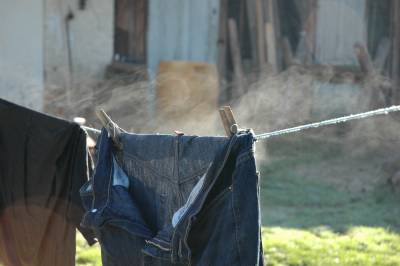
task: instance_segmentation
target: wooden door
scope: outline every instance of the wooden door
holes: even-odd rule
[[[147,26],[148,4],[148,0],[115,0],[115,31],[114,54],[114,60],[122,62],[145,64],[146,60],[146,38]]]

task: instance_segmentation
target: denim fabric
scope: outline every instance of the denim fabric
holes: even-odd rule
[[[172,216],[181,207],[185,204],[194,186],[207,171],[215,156],[228,142],[228,138],[220,137],[174,136],[166,135],[140,135],[123,133],[120,137],[123,147],[123,151],[115,151],[104,129],[98,141],[98,162],[93,179],[81,189],[82,198],[88,211],[83,218],[82,225],[91,228],[96,234],[101,246],[103,265],[172,265],[172,262],[145,255],[142,251],[146,240],[159,236],[159,249],[164,244],[162,232],[166,232],[165,238],[170,236]],[[118,161],[117,165],[114,160]]]
[[[132,189],[132,193],[138,201],[138,206],[145,206],[143,214],[144,219],[148,221],[148,225],[154,233],[158,235],[157,246],[162,249],[164,242],[163,232],[170,232],[164,228],[172,229],[171,223],[173,215],[177,210],[185,204],[193,188],[205,173],[214,159],[215,155],[227,145],[229,139],[222,137],[171,136],[167,135],[148,135],[122,134],[121,139],[124,148],[123,153],[119,156],[122,167],[131,178]],[[145,256],[148,264],[143,265],[174,265],[170,260],[161,260],[155,257]],[[144,242],[143,245],[134,247],[141,250],[144,246]],[[167,233],[165,237],[170,236]]]
[[[196,198],[185,205],[185,211],[174,228],[167,226],[152,239],[146,241],[146,245],[143,251],[148,255],[176,263],[187,265],[264,265],[260,229],[259,178],[256,169],[254,155],[254,135],[250,132],[244,132],[231,138],[230,143],[215,157],[214,162],[204,177],[204,181],[199,192],[196,192]]]
[[[101,245],[103,266],[147,265],[263,265],[260,229],[259,186],[254,157],[254,137],[251,131],[242,132],[229,139],[221,137],[171,136],[167,135],[142,135],[123,133],[120,137],[124,151],[114,151],[111,141],[104,129],[98,141],[98,162],[93,179],[81,189],[81,196],[87,211],[81,225],[91,228],[96,234]]]
[[[189,209],[191,205],[192,205],[194,201],[198,196],[204,183],[205,176],[203,176],[197,183],[194,187],[189,196],[184,206],[183,206],[176,212],[174,214],[172,218],[172,226],[175,227],[186,213]]]

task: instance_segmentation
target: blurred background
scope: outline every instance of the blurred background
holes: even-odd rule
[[[43,112],[70,120],[76,117],[85,117],[87,126],[99,128],[100,124],[93,111],[102,107],[120,127],[138,133],[171,133],[175,130],[197,135],[225,135],[218,113],[218,106],[230,105],[240,126],[253,128],[256,134],[349,114],[400,104],[400,0],[92,0],[0,0],[0,97]],[[400,265],[400,114],[386,115],[272,138],[257,143],[258,166],[261,173],[261,194],[264,249],[267,265]],[[100,255],[98,246],[89,248],[78,235],[77,265],[100,265]]]

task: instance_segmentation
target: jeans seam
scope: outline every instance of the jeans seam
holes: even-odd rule
[[[254,154],[253,150],[247,150],[247,151],[240,154],[237,158],[237,166],[238,166],[244,163],[253,158],[253,154]]]
[[[238,218],[235,209],[235,199],[234,194],[235,194],[234,192],[230,195],[232,195],[232,210],[234,219],[234,225],[235,237],[238,254],[239,265],[241,265],[241,257],[240,246],[238,234]],[[232,191],[234,191],[234,188],[233,189],[234,183],[232,183]]]
[[[172,249],[168,248],[165,248],[160,245],[156,243],[151,241],[152,240],[145,240],[145,241],[147,244],[155,246],[159,248],[164,251],[169,251]]]
[[[96,169],[93,174],[93,197],[91,210],[95,209],[96,197],[96,191],[95,187],[98,187],[94,185],[96,184],[96,178],[97,168],[99,164],[99,162],[97,162],[96,167]],[[99,149],[97,154],[99,155],[101,154],[102,146],[101,144],[99,147]],[[102,141],[102,138],[105,136],[103,135],[102,134],[100,141]]]
[[[110,194],[112,181],[113,171],[113,166],[112,164],[111,169],[109,176],[107,191],[107,198],[106,202],[102,208],[100,210],[101,212],[105,210],[107,208],[110,201]],[[111,150],[110,153],[111,151],[111,156],[113,156]]]
[[[233,192],[232,191],[229,187],[227,188],[226,188],[222,191],[210,202],[208,206],[200,211],[206,213],[208,211],[212,208],[216,206],[215,205],[219,203],[224,199],[230,195],[228,194]],[[208,215],[205,215],[205,217],[201,216],[203,217],[198,216],[197,218],[197,222],[199,223]]]
[[[209,168],[209,165],[205,166],[207,167],[204,167],[200,170],[193,174],[189,176],[186,176],[184,179],[180,180],[179,184],[183,184],[190,181],[196,177],[203,175],[205,171]]]
[[[205,169],[208,169],[209,166],[208,165],[195,173],[187,176],[182,179],[181,181],[179,180],[177,181],[172,179],[171,177],[164,175],[161,174],[152,167],[148,165],[147,166],[147,162],[139,159],[138,158],[133,156],[134,155],[127,154],[124,151],[124,156],[127,155],[128,158],[129,156],[129,160],[131,160],[140,164],[141,164],[142,167],[149,170],[155,175],[158,177],[167,179],[168,180],[172,183],[177,184],[182,184],[187,182],[193,179],[197,176],[204,172]],[[122,163],[126,164],[125,161],[127,161],[123,159],[124,162]]]
[[[188,234],[190,230],[192,221],[190,221],[192,215],[193,216],[194,215],[192,210],[192,206],[191,205],[188,209],[187,213],[185,214],[185,218],[180,220],[176,226],[175,228],[179,228],[180,224],[185,220],[189,219],[189,220],[184,227],[185,228],[186,226],[185,234],[181,237],[180,241],[178,238],[178,244],[181,244],[183,242],[187,247],[188,245],[187,244]],[[235,142],[236,140],[234,135],[229,141],[222,157],[222,165],[219,166],[214,174],[216,179],[219,175],[220,175],[223,168],[224,168],[225,164],[228,159],[229,155],[232,151],[232,148],[234,144],[234,140]],[[199,194],[204,194],[201,199],[200,202],[199,210],[195,210],[194,212],[199,212],[204,203],[206,196],[214,185],[214,181],[210,184],[205,184],[203,185],[208,186],[206,190],[204,192],[204,186],[201,190]],[[179,256],[173,252],[171,254],[171,258],[174,263],[174,256]],[[174,230],[172,240],[174,240],[176,236],[176,230]],[[205,179],[205,183],[209,174],[209,170],[208,169]],[[190,264],[190,257],[189,259],[189,266]],[[194,203],[197,200],[195,199]],[[188,246],[189,251],[190,253],[190,250]]]
[[[151,171],[156,175],[159,177],[165,178],[169,180],[173,181],[169,176],[163,175],[158,172],[154,167],[147,165],[149,164],[148,162],[128,153],[124,151],[123,153],[123,157],[125,156],[129,158],[131,160],[140,164],[141,164],[142,167],[147,169]],[[125,159],[122,160],[125,161]],[[176,181],[173,182],[176,183]]]

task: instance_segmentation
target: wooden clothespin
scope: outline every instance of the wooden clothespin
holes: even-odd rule
[[[107,131],[109,135],[112,139],[115,145],[120,149],[122,149],[122,144],[119,140],[119,136],[122,131],[120,127],[113,121],[111,119],[105,112],[103,109],[100,109],[96,111],[96,114],[103,126]]]
[[[232,137],[235,134],[240,130],[236,121],[233,114],[232,110],[230,106],[224,106],[220,108],[219,111],[224,128],[228,137]]]

